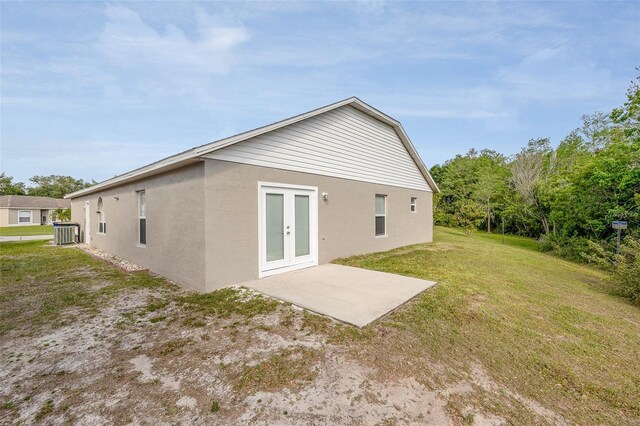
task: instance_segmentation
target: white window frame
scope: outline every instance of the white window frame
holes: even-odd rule
[[[19,210],[18,213],[18,224],[29,223],[33,223],[33,212],[30,210]],[[24,222],[19,219],[21,219],[20,214],[25,212],[28,213],[29,213],[29,220],[28,222]]]
[[[137,230],[138,228],[137,237],[137,246],[142,248],[146,247],[147,238],[146,209],[146,190],[140,190],[136,191],[137,203]],[[145,220],[145,233],[144,237],[145,242],[143,244],[141,241],[141,231],[140,222],[141,218]],[[141,214],[142,199],[144,195],[144,215]]]
[[[416,213],[417,211],[417,197],[411,197],[410,200],[410,212],[412,213]]]
[[[98,234],[101,235],[106,235],[106,219],[104,209],[104,202],[102,198],[103,197],[99,197],[97,202],[98,208],[97,212],[98,214]]]
[[[375,216],[375,218],[380,217],[384,217],[384,234],[377,234],[377,230],[375,228],[376,223],[376,219],[374,219],[374,230],[375,238],[383,238],[387,237],[387,211],[387,195],[385,194],[375,194],[374,201],[374,209],[375,209],[376,205],[375,201],[376,201],[378,197],[382,197],[384,201],[384,214],[379,214],[374,210]]]

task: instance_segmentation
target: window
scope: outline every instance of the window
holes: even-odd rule
[[[106,234],[106,226],[105,215],[102,198],[100,197],[98,200],[98,222],[99,226],[98,233],[101,234]]]
[[[139,235],[139,245],[146,245],[146,198],[145,191],[138,191],[138,213]]]
[[[417,198],[415,197],[411,197],[410,210],[410,211],[414,213],[416,212],[416,208]]]
[[[376,194],[375,199],[375,236],[386,236],[386,196]]]
[[[18,214],[18,223],[31,223],[32,221],[32,211],[19,211]]]

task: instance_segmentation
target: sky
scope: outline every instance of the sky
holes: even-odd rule
[[[24,183],[33,175],[59,174],[100,181],[186,149],[307,111],[354,95],[401,122],[428,168],[473,148],[490,148],[511,156],[532,138],[549,136],[554,145],[580,124],[583,113],[608,112],[625,101],[625,93],[640,64],[640,2],[406,2],[392,1],[328,2],[113,2],[0,2],[0,170]]]

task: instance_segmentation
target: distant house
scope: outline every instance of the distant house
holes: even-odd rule
[[[85,243],[133,262],[200,291],[209,291],[248,280],[329,262],[334,258],[386,250],[405,245],[431,241],[433,233],[432,197],[438,188],[399,122],[356,98],[345,100],[253,130],[188,150],[68,195],[72,204],[72,220],[81,224],[81,234]]]
[[[71,202],[67,199],[57,199],[48,197],[17,195],[5,195],[0,197],[0,227],[15,226],[40,225],[52,224],[52,213],[55,209],[62,208],[67,209],[71,207]]]

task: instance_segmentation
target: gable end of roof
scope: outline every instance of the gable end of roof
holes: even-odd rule
[[[202,156],[229,146],[281,128],[324,113],[344,106],[349,105],[367,114],[392,127],[400,139],[433,192],[438,193],[439,189],[399,121],[396,120],[355,97],[351,97],[280,121],[193,148],[99,183],[91,187],[66,195],[65,198],[74,198],[133,181],[195,162],[200,161]]]

